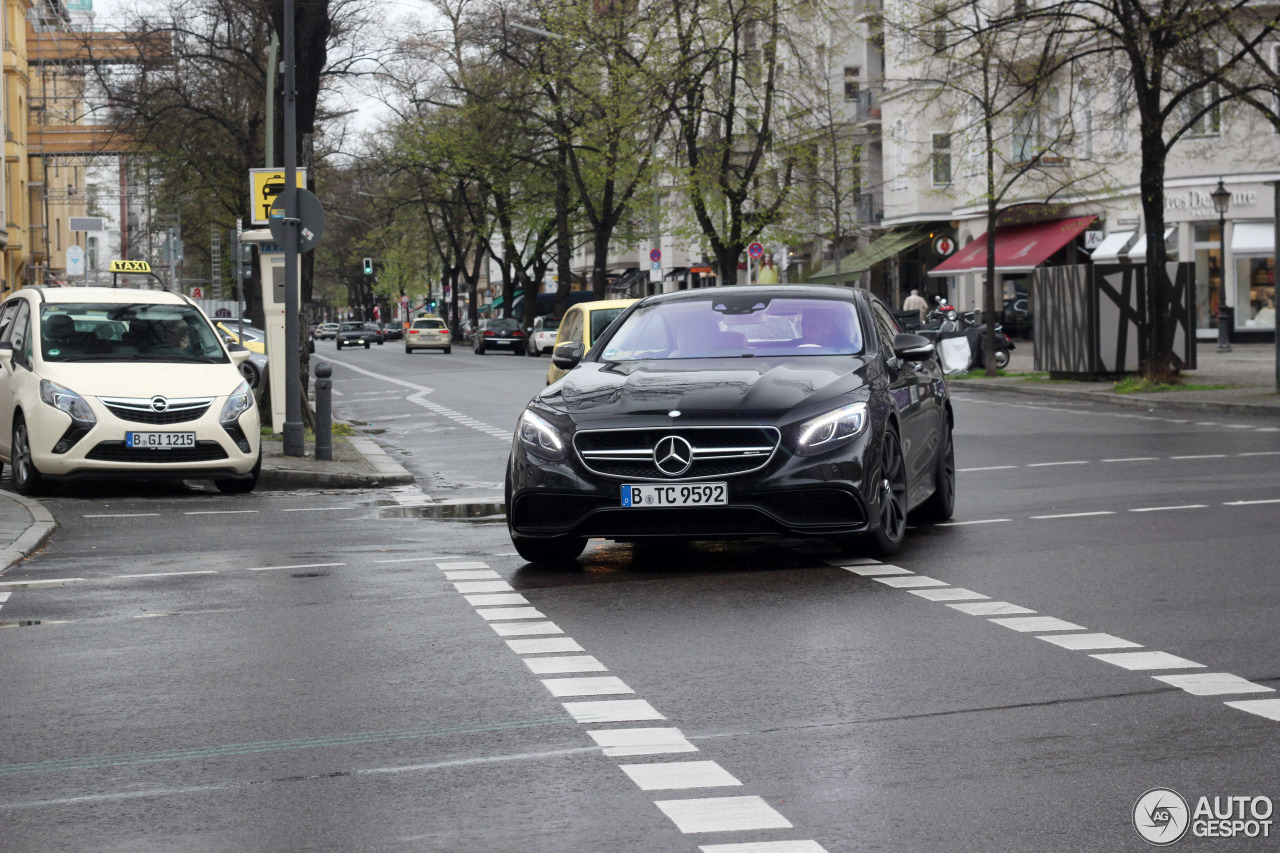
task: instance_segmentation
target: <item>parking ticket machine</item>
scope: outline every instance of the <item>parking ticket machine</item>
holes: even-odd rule
[[[256,245],[258,249],[258,262],[261,279],[269,382],[271,402],[270,423],[273,433],[282,433],[286,415],[286,395],[277,391],[285,386],[286,361],[285,308],[285,256],[283,247],[276,243],[268,228],[244,231],[239,238],[243,243]],[[301,268],[298,264],[298,279],[294,284],[300,294]]]

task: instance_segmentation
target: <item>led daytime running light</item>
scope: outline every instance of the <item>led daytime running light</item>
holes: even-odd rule
[[[564,446],[556,429],[543,418],[529,410],[524,410],[517,427],[518,438],[527,449],[545,458],[559,459],[564,457]]]
[[[866,402],[859,402],[841,408],[829,413],[810,420],[803,425],[797,444],[797,452],[801,454],[820,452],[838,443],[856,436],[864,430],[868,421]]]

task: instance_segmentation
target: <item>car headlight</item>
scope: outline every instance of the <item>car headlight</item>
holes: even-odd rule
[[[809,420],[800,425],[800,431],[795,452],[800,455],[813,454],[823,452],[858,435],[864,431],[868,422],[868,408],[866,402],[857,402]]]
[[[72,390],[43,378],[39,386],[41,400],[45,403],[68,414],[79,424],[89,426],[96,424],[96,418],[86,400],[78,394]]]
[[[221,411],[220,420],[222,424],[234,423],[240,415],[252,407],[254,400],[252,392],[247,381],[242,381],[235,391],[228,397]]]
[[[564,459],[564,445],[557,430],[547,421],[527,408],[522,414],[517,425],[517,436],[526,449],[544,458],[555,460]]]

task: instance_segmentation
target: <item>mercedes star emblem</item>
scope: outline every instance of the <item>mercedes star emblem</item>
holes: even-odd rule
[[[168,401],[165,397],[157,395],[152,398],[150,402],[151,410],[157,413],[162,413],[168,410],[169,405]]]
[[[674,477],[685,473],[691,466],[693,459],[693,451],[689,441],[679,436],[666,436],[658,441],[654,448],[653,455],[655,466],[665,475]]]

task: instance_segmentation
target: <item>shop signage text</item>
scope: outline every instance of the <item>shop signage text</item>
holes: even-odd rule
[[[1182,193],[1165,193],[1165,210],[1190,210],[1217,215],[1214,210],[1212,198],[1209,190],[1192,190]],[[1256,191],[1236,190],[1231,192],[1231,207],[1254,206],[1258,200],[1258,195]]]

